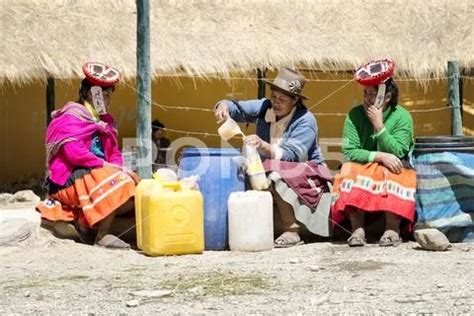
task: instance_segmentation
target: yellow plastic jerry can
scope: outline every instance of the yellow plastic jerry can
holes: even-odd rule
[[[151,189],[155,186],[161,186],[160,182],[156,180],[150,179],[144,179],[139,182],[136,188],[135,193],[135,204],[136,224],[137,246],[140,249],[142,249],[143,223],[142,218],[143,220],[142,211],[142,205],[145,195],[150,193]]]
[[[165,182],[155,181],[156,184],[150,186],[146,185],[143,186],[146,190],[141,199],[141,211],[137,212],[137,223],[141,223],[141,248],[144,253],[151,256],[171,255],[203,253],[204,247],[203,197],[199,191],[191,190],[184,190],[179,182]]]

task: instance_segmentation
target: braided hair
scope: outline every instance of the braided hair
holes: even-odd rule
[[[389,102],[388,103],[389,106],[394,107],[398,104],[399,93],[399,89],[397,83],[391,78],[390,78],[385,82],[386,88],[386,94],[389,93],[391,93],[391,97]],[[378,85],[377,88],[378,90]]]

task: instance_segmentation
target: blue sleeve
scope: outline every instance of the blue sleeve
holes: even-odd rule
[[[288,137],[286,141],[279,146],[283,149],[283,154],[281,160],[288,161],[299,162],[303,162],[308,160],[309,152],[316,149],[317,143],[317,126],[315,121],[305,118],[304,120],[293,122],[293,127],[289,132]]]
[[[232,119],[233,119],[237,122],[245,123],[244,122],[252,123],[256,122],[256,120],[266,99],[259,99],[255,100],[239,101],[235,101],[225,100],[229,108],[229,113]]]

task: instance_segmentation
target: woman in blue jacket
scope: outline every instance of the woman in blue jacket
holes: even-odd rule
[[[310,179],[318,174],[324,162],[318,142],[318,130],[316,120],[312,113],[304,106],[303,101],[306,97],[301,94],[306,79],[300,74],[288,68],[282,68],[273,82],[265,81],[271,87],[271,98],[267,99],[241,101],[229,100],[220,100],[215,107],[215,114],[218,124],[230,117],[239,122],[256,123],[256,134],[245,137],[245,143],[256,147],[263,159],[273,160],[272,166],[277,175],[268,175],[274,183],[271,190],[273,194],[275,203],[275,230],[278,236],[275,241],[275,247],[287,247],[303,243],[299,234],[302,224],[306,226],[310,231],[316,232],[308,223],[313,221],[309,219],[314,212],[315,198],[319,201],[321,191],[327,182],[321,181],[319,189],[315,188],[313,193],[297,192],[303,180],[303,188],[307,184],[312,185]],[[290,180],[288,169],[293,169],[297,170]],[[289,164],[279,164],[280,160]],[[300,163],[305,163],[302,169]],[[279,169],[286,169],[281,173]]]

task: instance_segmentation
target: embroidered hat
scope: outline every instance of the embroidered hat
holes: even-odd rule
[[[395,64],[392,60],[388,59],[384,59],[380,60],[372,61],[360,67],[356,70],[355,77],[356,81],[362,85],[367,86],[375,86],[385,82],[389,78],[391,77],[394,71]]]
[[[307,97],[301,94],[301,93],[306,81],[302,75],[295,71],[288,68],[281,68],[278,73],[277,77],[272,81],[264,80],[265,83],[292,96],[297,96],[307,100]]]
[[[113,86],[118,83],[121,77],[119,70],[113,67],[108,66],[102,63],[96,62],[89,62],[84,64],[82,68],[84,74],[89,82],[93,85],[104,87],[109,87]]]

